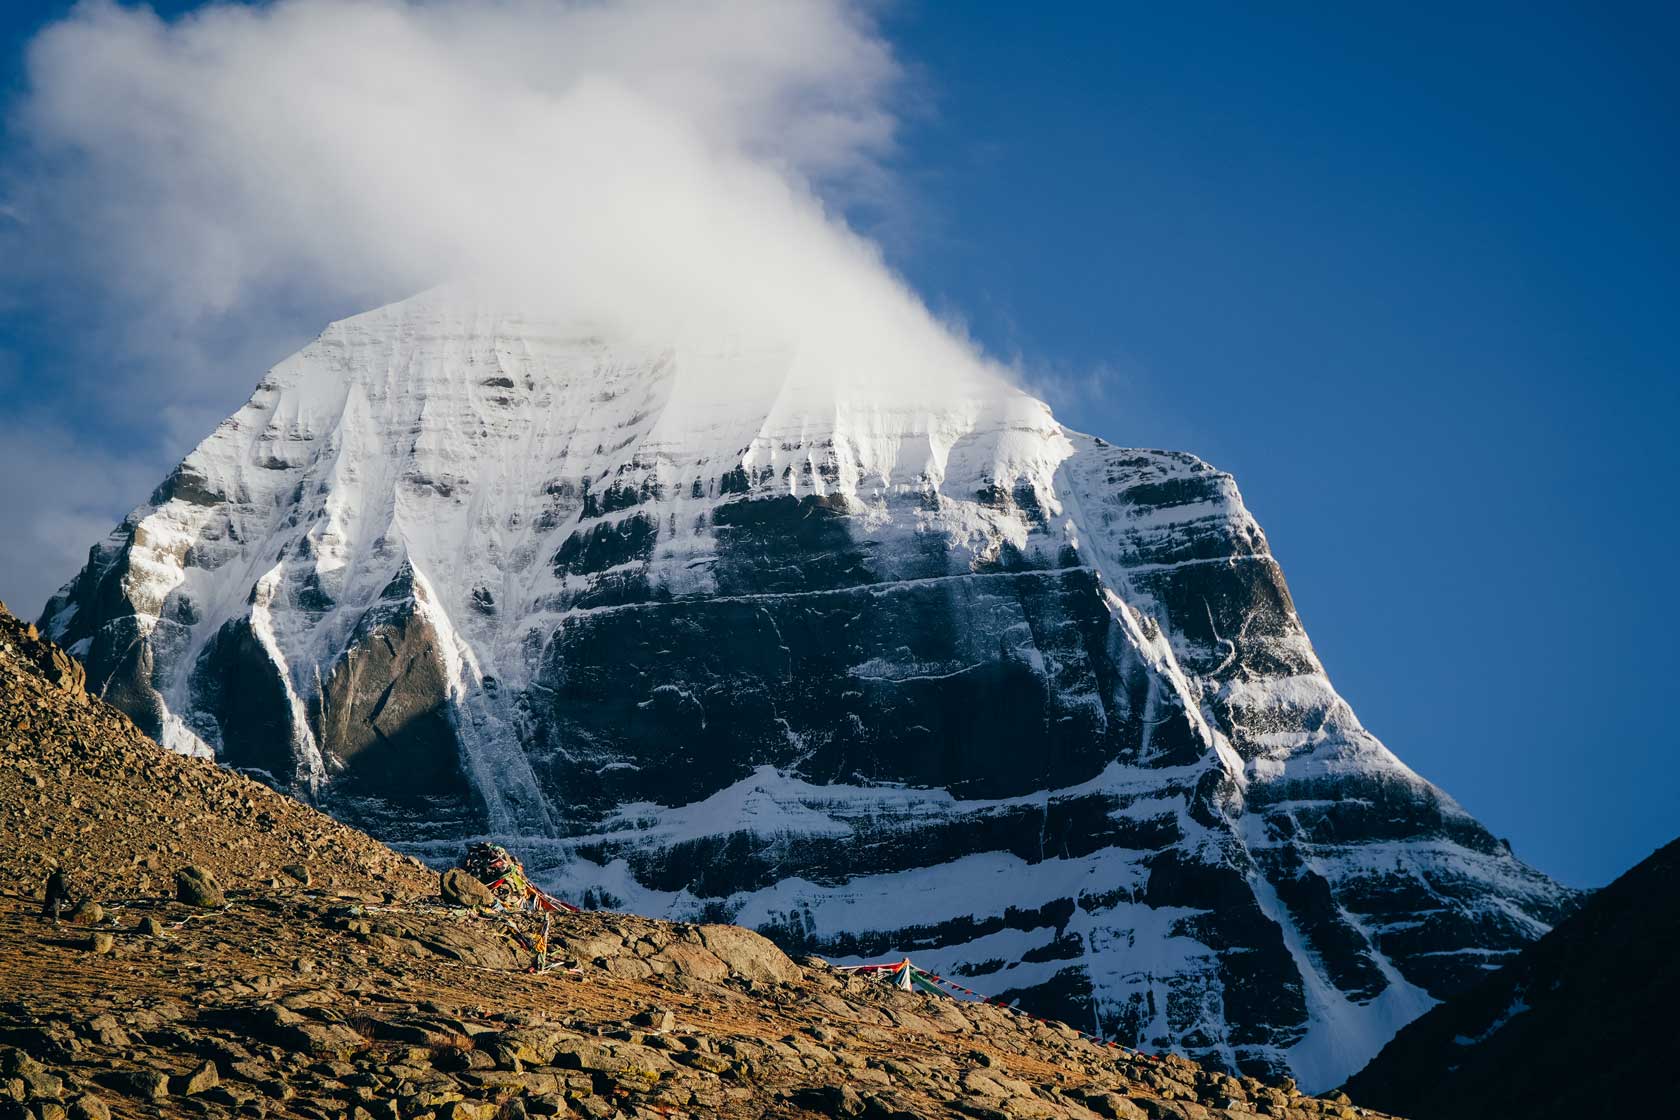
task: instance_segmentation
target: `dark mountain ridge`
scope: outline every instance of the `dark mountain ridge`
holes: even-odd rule
[[[1520,1116],[1528,1120],[1647,1115],[1651,1077],[1671,1062],[1680,1037],[1680,842],[1676,839],[1588,898],[1582,907],[1500,970],[1407,1026],[1344,1087],[1355,1099],[1407,1115],[1439,1120],[1493,1116]]]

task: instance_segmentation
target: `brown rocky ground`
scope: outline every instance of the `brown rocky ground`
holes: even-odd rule
[[[502,919],[442,904],[433,872],[366,837],[235,773],[166,752],[82,688],[80,666],[0,608],[0,993],[0,1119],[186,1116],[473,1120],[530,1116],[727,1117],[1221,1118],[1373,1115],[1346,1104],[1211,1072],[1179,1058],[1147,1059],[1001,1008],[914,994],[833,970],[814,958],[796,964],[758,935],[729,926],[683,926],[605,912],[558,917],[550,972],[529,972],[536,918]],[[65,869],[75,900],[98,902],[56,922],[42,915],[41,891],[51,867]],[[220,906],[177,901],[176,872],[200,866],[226,890]]]

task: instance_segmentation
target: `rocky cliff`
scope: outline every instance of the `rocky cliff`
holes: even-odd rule
[[[1045,407],[979,367],[915,380],[833,368],[805,348],[715,338],[655,344],[443,290],[336,324],[285,363],[104,542],[46,610],[42,624],[88,663],[91,686],[175,750],[217,758],[425,855],[444,856],[468,833],[517,837],[550,887],[590,901],[671,918],[736,921],[768,932],[789,949],[859,960],[909,950],[972,986],[1120,1040],[1327,1087],[1361,1066],[1400,1026],[1542,935],[1573,902],[1368,734],[1331,686],[1296,615],[1281,572],[1231,478],[1190,455],[1125,449],[1062,428]]]

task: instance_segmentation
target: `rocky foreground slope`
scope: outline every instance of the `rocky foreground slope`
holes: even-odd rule
[[[1408,1025],[1346,1088],[1360,1098],[1421,1117],[1456,1120],[1499,1115],[1536,1120],[1653,1114],[1648,1096],[1655,1075],[1669,1067],[1680,1033],[1680,840],[1665,846],[1588,899],[1582,909],[1481,984]]]
[[[552,939],[557,970],[538,975],[506,922],[442,904],[433,872],[247,778],[155,746],[118,712],[84,693],[78,664],[0,609],[0,1120],[94,1120],[101,1117],[260,1116],[364,1120],[511,1120],[523,1116],[686,1117],[1248,1118],[1374,1115],[1346,1104],[1204,1069],[1181,1058],[1139,1056],[1002,1008],[907,993],[806,960],[796,964],[760,936],[732,926],[674,924],[607,912],[565,916]],[[53,866],[66,870],[76,906],[56,922],[41,914],[40,888]],[[177,872],[192,864],[225,897],[178,900]]]
[[[986,371],[918,354],[909,372],[836,367],[813,347],[710,337],[656,343],[446,289],[343,321],[284,363],[102,545],[46,610],[42,626],[89,665],[90,686],[168,746],[245,770],[411,851],[447,858],[464,836],[488,833],[519,847],[549,889],[654,916],[747,924],[794,951],[858,960],[913,950],[941,973],[1135,1046],[1188,1051],[1226,1068],[1332,1086],[1356,1070],[1404,1023],[1499,965],[1567,913],[1573,894],[1533,870],[1363,728],[1320,666],[1266,539],[1229,476],[1188,454],[1123,449],[1061,427],[1047,407]]]

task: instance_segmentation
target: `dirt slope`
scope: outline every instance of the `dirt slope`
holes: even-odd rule
[[[1137,1056],[1001,1008],[908,993],[807,960],[796,964],[760,936],[733,927],[677,925],[606,912],[564,916],[553,931],[553,972],[530,973],[536,918],[504,919],[442,904],[433,872],[244,777],[161,750],[113,709],[84,694],[78,665],[0,608],[0,1013],[0,1118],[243,1116],[374,1119],[484,1120],[535,1115],[1056,1118],[1370,1116],[1348,1105],[1203,1070],[1182,1059]],[[51,866],[67,871],[74,902],[98,902],[57,923],[41,914],[40,893]],[[221,906],[176,901],[175,873],[190,864],[205,869],[226,891]]]
[[[226,884],[255,888],[280,875],[285,865],[313,864],[326,886],[407,899],[435,891],[436,879],[423,865],[259,783],[205,761],[164,751],[120,712],[83,692],[80,665],[0,606],[0,810],[6,844],[0,854],[0,886],[34,892],[51,866],[62,866],[80,891],[106,897],[168,893],[175,868],[188,864],[205,866]]]

